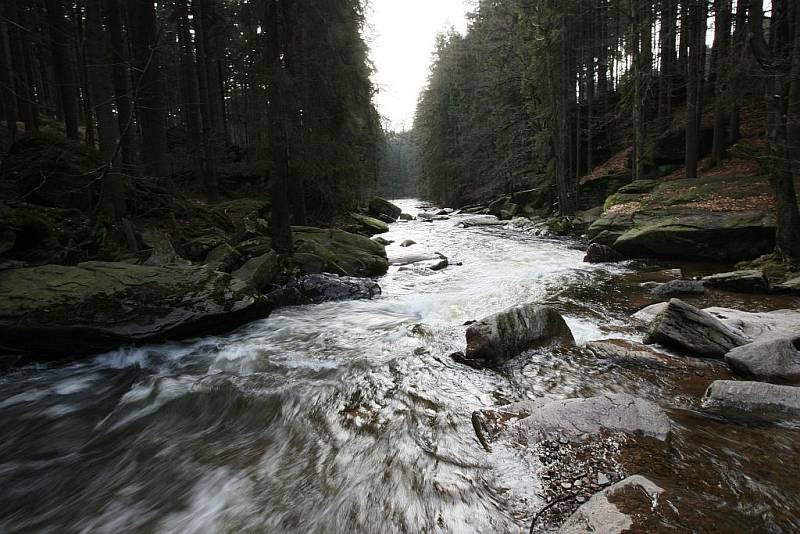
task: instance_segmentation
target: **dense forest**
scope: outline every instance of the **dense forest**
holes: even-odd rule
[[[2,6],[0,57],[5,148],[28,135],[65,136],[99,152],[103,168],[94,173],[103,190],[96,200],[113,221],[126,218],[126,201],[139,176],[153,177],[200,194],[213,203],[248,189],[265,191],[271,187],[278,206],[288,205],[296,224],[308,219],[326,220],[356,204],[375,182],[382,137],[379,118],[374,106],[367,47],[362,37],[364,7],[359,0],[316,1],[312,2],[185,0],[161,2],[109,0],[8,0]]]
[[[785,257],[800,259],[800,230],[794,181],[800,146],[800,5],[790,0],[775,0],[770,6],[759,0],[662,0],[655,2],[624,0],[565,1],[480,1],[466,36],[453,33],[442,35],[436,47],[431,77],[418,106],[414,133],[421,155],[421,186],[428,196],[440,202],[461,205],[522,189],[544,186],[552,191],[552,208],[566,216],[591,206],[594,199],[581,194],[585,183],[614,172],[635,180],[665,177],[680,169],[681,177],[694,178],[706,171],[732,172],[724,164],[731,154],[747,152],[760,163],[753,174],[770,176],[779,226],[778,245]],[[756,138],[766,139],[767,151]]]

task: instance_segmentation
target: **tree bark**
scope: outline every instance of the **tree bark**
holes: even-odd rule
[[[729,75],[729,46],[731,26],[731,0],[715,0],[716,21],[715,26],[714,53],[716,57],[715,87],[714,134],[711,160],[713,165],[718,165],[725,156],[726,141],[729,137],[727,131],[729,123],[728,111],[729,107],[728,97]]]
[[[130,16],[129,34],[132,34],[134,66],[136,77],[135,96],[141,134],[141,152],[145,173],[154,176],[168,176],[166,124],[166,113],[163,94],[164,90],[160,62],[160,34],[153,0],[137,0],[128,4]]]
[[[108,30],[110,39],[113,63],[113,80],[120,135],[120,143],[122,163],[125,170],[132,169],[137,163],[136,132],[134,112],[134,96],[131,91],[128,48],[123,30],[122,19],[123,15],[120,9],[119,0],[105,0],[105,5],[107,12]]]
[[[290,223],[288,189],[290,164],[289,159],[288,121],[286,105],[288,80],[283,60],[286,42],[286,0],[267,0],[267,51],[266,58],[268,63],[269,87],[268,109],[270,126],[270,151],[273,168],[271,175],[272,205],[271,231],[275,250],[282,254],[292,254],[294,247]]]
[[[209,202],[216,203],[219,199],[219,191],[216,170],[216,153],[213,106],[209,89],[206,27],[205,10],[205,0],[193,0],[192,4],[195,33],[196,53],[196,70],[198,78],[202,132],[202,139],[204,159],[204,178],[206,186],[206,191]]]
[[[63,0],[45,0],[50,37],[53,66],[67,137],[78,140],[78,85],[71,58],[70,50],[73,39],[72,34],[66,22]]]
[[[14,68],[10,43],[8,25],[3,15],[6,15],[0,7],[0,53],[2,53],[0,64],[0,83],[2,83],[2,96],[7,123],[6,126],[9,138],[9,143],[13,143],[16,139],[17,131],[16,124],[19,114],[17,104],[17,99],[13,89],[15,77]]]
[[[703,61],[705,54],[706,7],[705,0],[685,0],[684,4],[687,8],[689,50],[688,55],[686,136],[685,166],[687,178],[697,178],[698,174],[699,146],[699,132],[702,113],[701,104],[703,85]]]

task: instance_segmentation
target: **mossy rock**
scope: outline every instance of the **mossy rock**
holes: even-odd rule
[[[353,228],[355,232],[370,236],[388,232],[389,228],[388,224],[378,219],[368,216],[356,213],[350,213],[350,217],[356,224]]]
[[[546,224],[547,228],[554,234],[558,236],[564,236],[572,234],[574,231],[574,226],[572,220],[568,217],[558,217],[547,221]]]
[[[388,269],[388,262],[384,246],[366,237],[336,229],[324,229],[309,227],[292,227],[295,244],[295,252],[302,254],[311,254],[323,260],[324,264],[323,271],[345,276],[377,276],[385,274]]]
[[[16,193],[18,199],[37,205],[60,208],[74,208],[87,211],[93,207],[99,198],[100,184],[99,178],[103,164],[100,154],[88,148],[85,144],[62,137],[58,135],[38,132],[26,134],[18,139],[9,149],[0,166],[0,179],[4,190]]]
[[[149,343],[224,332],[245,323],[268,315],[271,307],[251,286],[226,274],[195,266],[154,267],[119,263],[87,262],[72,267],[51,265],[0,271],[0,352],[30,353],[38,357],[79,357],[86,354],[113,350],[123,345]]]

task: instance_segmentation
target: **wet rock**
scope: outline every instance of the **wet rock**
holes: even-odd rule
[[[721,358],[730,350],[750,342],[745,337],[729,328],[708,313],[677,299],[671,299],[666,307],[652,322],[645,340],[645,344],[659,343],[677,350],[702,357]]]
[[[634,435],[651,437],[661,441],[667,441],[671,431],[671,423],[665,412],[653,402],[627,394],[610,394],[587,398],[577,398],[561,400],[539,399],[532,401],[524,401],[504,407],[503,411],[525,415],[504,432],[515,436],[523,442],[532,443],[557,436],[575,440],[598,435],[603,431],[618,432]]]
[[[258,291],[262,292],[275,283],[281,271],[281,267],[279,257],[275,251],[271,251],[263,255],[249,260],[240,268],[233,273],[233,277],[245,282]]]
[[[702,281],[689,280],[674,280],[658,285],[651,291],[654,295],[664,297],[678,295],[701,295],[706,292],[704,284]]]
[[[505,223],[494,216],[490,216],[485,216],[470,217],[460,221],[460,225],[466,228],[474,227],[489,226],[503,226]]]
[[[445,257],[441,255],[440,256],[440,261],[429,267],[430,270],[435,271],[439,271],[444,269],[448,267],[449,265],[449,260]]]
[[[270,305],[247,284],[228,275],[199,266],[155,267],[117,263],[90,262],[71,267],[51,265],[0,271],[0,352],[27,352],[39,357],[75,356],[118,349],[121,345],[149,343],[224,332],[247,322],[267,316],[271,309]]]
[[[593,243],[588,247],[586,255],[584,258],[584,262],[589,263],[612,263],[621,261],[625,259],[622,255],[611,247],[610,246],[597,243]]]
[[[385,247],[365,237],[335,229],[324,229],[309,227],[292,227],[295,243],[295,260],[302,265],[307,265],[312,256],[321,260],[323,271],[344,276],[378,276],[386,273],[388,269],[388,261],[386,257]],[[310,274],[314,274],[310,270],[303,269]]]
[[[381,289],[378,283],[373,280],[365,278],[346,277],[329,274],[315,274],[293,279],[285,288],[290,289],[296,289],[301,300],[297,304],[317,303],[334,301],[357,300],[369,300],[381,294]]]
[[[150,255],[144,264],[150,266],[186,265],[191,263],[177,254],[172,244],[169,234],[166,232],[154,229],[149,229],[142,232],[142,240],[144,245],[150,249]]]
[[[430,261],[439,260],[441,259],[438,254],[430,252],[409,252],[407,253],[402,253],[398,255],[393,255],[390,260],[392,266],[401,266]]]
[[[405,213],[401,213],[399,217],[399,220],[405,221],[409,221],[414,220],[414,217],[412,215]]]
[[[589,532],[612,534],[627,532],[633,527],[636,519],[631,515],[622,511],[613,501],[615,497],[627,491],[632,490],[643,493],[653,502],[654,511],[660,495],[664,493],[663,489],[645,477],[638,475],[633,475],[607,488],[591,497],[587,502],[579,507],[559,529],[559,534],[581,534]]]
[[[241,259],[241,255],[238,250],[226,243],[223,243],[209,252],[205,259],[205,265],[211,269],[223,272],[231,272]]]
[[[417,214],[417,219],[425,222],[431,222],[436,219],[436,217],[435,213],[431,212],[421,212]]]
[[[769,419],[782,416],[800,417],[800,387],[770,384],[763,382],[731,381],[719,380],[712,383],[707,390],[703,401],[704,407],[727,408],[748,413],[751,417]]]
[[[610,339],[606,340],[591,341],[586,343],[586,348],[599,359],[607,360],[616,364],[631,365],[639,367],[672,369],[687,367],[685,361],[655,350],[650,346],[623,339]]]
[[[443,208],[435,213],[436,216],[447,216],[453,213],[454,210],[451,208]]]
[[[796,276],[776,285],[773,289],[779,292],[785,292],[797,294],[800,294],[800,276]]]
[[[600,206],[583,211],[578,212],[573,219],[573,223],[576,232],[585,233],[591,225],[595,222],[602,216],[603,210],[601,206]]]
[[[399,245],[402,247],[409,247],[416,244],[416,242],[412,240],[405,240]]]
[[[498,365],[535,346],[556,343],[574,344],[574,339],[571,331],[561,315],[554,308],[532,304],[528,304],[507,309],[476,322],[469,326],[466,333],[467,347],[465,353],[465,359],[477,365]]]
[[[747,270],[724,273],[720,273],[704,277],[702,280],[706,286],[737,292],[748,293],[768,293],[770,288],[769,284],[763,272],[759,270]]]
[[[774,339],[752,343],[733,349],[725,355],[725,359],[734,371],[744,376],[753,377],[761,381],[783,384],[800,385],[800,352],[796,348],[791,339]]]
[[[788,338],[796,342],[800,341],[800,310],[777,310],[769,312],[748,312],[726,308],[712,307],[704,310],[740,335],[753,341],[758,341],[770,339]]]
[[[374,197],[369,203],[369,213],[374,216],[383,215],[387,216],[394,221],[396,221],[402,212],[401,208],[390,202],[380,197]]]
[[[378,219],[356,213],[350,213],[350,217],[356,224],[352,229],[354,232],[370,236],[377,234],[384,233],[389,231],[389,226],[384,222]]]
[[[183,256],[193,261],[200,261],[206,257],[212,250],[219,246],[228,242],[228,237],[220,230],[195,237],[186,241],[181,245],[180,249]],[[242,242],[239,248],[240,252],[248,258],[249,246],[257,246],[261,244],[263,240],[270,241],[266,249],[260,251],[261,255],[271,249],[271,241],[266,238],[253,238],[255,239]]]
[[[632,315],[632,318],[642,324],[648,325],[654,321],[656,317],[664,311],[665,311],[669,303],[667,302],[662,302],[650,305],[640,310]]]
[[[392,240],[388,240],[382,237],[378,236],[372,238],[372,240],[381,245],[385,247],[393,243],[395,242]]]

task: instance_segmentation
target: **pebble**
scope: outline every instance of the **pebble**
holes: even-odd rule
[[[561,482],[561,487],[566,490],[570,489],[572,488],[572,484],[568,482]]]
[[[610,484],[611,482],[609,478],[606,474],[600,473],[597,477],[597,484],[600,486],[606,486]]]

